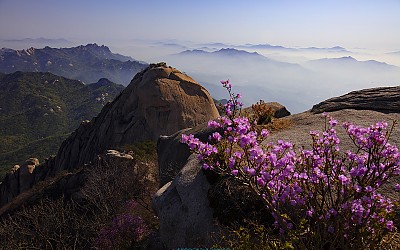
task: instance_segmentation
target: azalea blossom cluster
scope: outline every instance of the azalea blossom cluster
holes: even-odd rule
[[[181,142],[187,144],[192,151],[198,153],[198,158],[202,163],[204,169],[233,176],[246,184],[262,197],[275,219],[275,225],[280,231],[281,235],[293,237],[293,233],[297,234],[299,240],[305,239],[313,246],[322,246],[328,242],[338,246],[345,241],[353,241],[378,238],[389,231],[395,230],[392,219],[395,202],[379,193],[379,188],[392,177],[400,174],[400,154],[398,148],[388,142],[393,126],[389,131],[387,122],[379,122],[366,128],[347,123],[342,124],[354,145],[355,151],[341,152],[339,139],[336,130],[338,122],[327,114],[323,114],[326,126],[323,132],[311,131],[312,144],[309,149],[295,149],[292,143],[280,140],[275,143],[265,143],[269,134],[268,130],[259,128],[245,117],[240,116],[241,103],[237,100],[241,97],[232,93],[230,81],[222,81],[223,86],[228,90],[230,98],[225,107],[227,115],[208,122],[208,126],[217,130],[209,138],[209,142],[203,142],[191,135],[182,135]],[[400,189],[400,185],[396,184],[395,188]],[[316,243],[312,239],[320,242]]]
[[[98,237],[96,241],[96,246],[102,249],[113,249],[128,248],[133,246],[131,245],[142,240],[144,236],[148,234],[149,230],[148,226],[143,219],[139,216],[128,213],[119,214],[113,218],[112,222],[108,225],[100,230]],[[136,206],[136,202],[130,201],[127,203],[127,207],[131,208]]]

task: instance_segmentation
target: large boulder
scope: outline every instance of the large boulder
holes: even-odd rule
[[[213,219],[213,210],[211,207],[207,196],[210,185],[196,157],[193,154],[188,160],[186,165],[182,169],[173,181],[167,183],[156,193],[153,199],[153,207],[160,220],[160,228],[159,230],[161,242],[166,249],[175,249],[181,247],[212,247],[212,241],[211,234],[218,231]]]
[[[193,128],[189,128],[181,130],[171,135],[167,136],[160,136],[160,137],[157,143],[157,149],[159,169],[160,179],[160,187],[164,185],[168,182],[173,180],[178,173],[183,167],[187,162],[187,160],[191,153],[187,145],[180,142],[182,134],[194,134],[197,139],[198,137],[201,141],[206,142],[211,134],[216,131],[216,129],[208,128],[206,122]]]
[[[266,108],[264,109],[268,109],[270,108],[272,112],[272,116],[276,118],[280,118],[288,116],[291,114],[286,108],[286,107],[281,104],[277,102],[266,102],[262,104],[260,105],[262,105]],[[242,110],[246,113],[250,115],[254,114],[253,113],[253,111],[252,107],[248,107]]]
[[[286,107],[281,104],[277,102],[268,102],[266,103],[269,108],[270,106],[274,113],[273,112],[273,117],[278,118],[280,118],[288,116],[291,114],[286,108]]]
[[[315,105],[312,107],[311,112],[316,113],[328,112],[340,110],[345,109],[368,110],[372,110],[387,113],[400,113],[400,85],[395,87],[388,87],[374,88],[355,91],[349,93],[341,96],[332,98]]]

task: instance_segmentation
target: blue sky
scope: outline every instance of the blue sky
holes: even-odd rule
[[[11,39],[31,37],[64,38],[75,41],[90,42],[139,39],[160,40],[174,39],[198,42],[253,43],[266,43],[290,46],[316,46],[323,47],[339,45],[350,48],[359,47],[377,49],[400,50],[400,0],[337,0],[333,1],[315,0],[238,1],[212,0],[193,1],[185,0],[124,1],[120,0],[109,1],[97,0],[0,0],[0,39]]]

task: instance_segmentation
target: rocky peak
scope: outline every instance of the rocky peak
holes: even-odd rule
[[[106,53],[110,53],[110,54],[112,53],[108,47],[104,45],[99,46],[98,44],[94,43],[92,44],[88,44],[84,46],[81,47],[82,49],[87,50],[99,52],[106,54]]]
[[[34,54],[36,49],[32,47],[31,47],[26,50],[24,50],[25,54],[29,55],[29,56]]]
[[[64,170],[70,171],[89,163],[98,155],[106,150],[143,141],[156,141],[160,135],[170,135],[179,130],[204,123],[219,116],[218,112],[212,99],[207,90],[190,77],[176,69],[168,66],[164,63],[152,64],[144,70],[136,75],[130,83],[113,102],[106,104],[98,116],[89,122],[83,122],[62,144],[56,156],[35,169],[33,173],[35,180],[32,185],[49,177],[54,176]],[[6,181],[0,186],[1,196],[7,195],[7,201],[10,197],[14,197],[19,193],[14,193],[10,196],[10,190],[16,190]]]
[[[112,82],[106,78],[102,78],[100,79],[95,83],[93,83],[96,87],[100,87],[110,85],[114,83]]]

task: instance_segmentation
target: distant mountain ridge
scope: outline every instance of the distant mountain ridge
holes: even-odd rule
[[[333,58],[326,58],[314,60],[312,60],[306,63],[306,64],[314,66],[325,67],[333,67],[331,66],[341,67],[345,69],[350,66],[360,68],[364,68],[368,69],[369,68],[372,70],[378,70],[399,71],[400,67],[388,64],[385,62],[381,62],[374,60],[360,61],[351,56],[345,56],[347,57]]]
[[[107,102],[111,101],[125,88],[121,85],[116,84],[104,78],[95,83],[85,85],[79,81],[69,79],[49,73],[31,72],[26,73],[20,71],[10,74],[0,74],[0,167],[11,167],[11,164],[15,164],[28,158],[32,155],[42,159],[54,153],[63,139],[71,132],[84,120],[88,120],[96,116]]]
[[[312,47],[302,48],[300,49],[309,50],[314,50],[319,51],[317,50],[328,51],[345,52],[349,52],[343,47],[339,46],[335,46],[333,47],[324,48],[316,47]]]
[[[210,52],[203,50],[199,49],[191,50],[186,50],[177,54],[178,55],[202,55],[219,56],[234,57],[241,58],[258,59],[265,60],[269,60],[268,58],[256,52],[249,52],[244,50],[240,50],[233,48],[223,48],[216,51]]]
[[[396,51],[392,52],[387,53],[389,54],[396,55],[400,55],[400,51]]]
[[[224,65],[234,64],[238,66],[242,65],[242,63],[249,63],[253,65],[259,67],[266,69],[271,67],[275,69],[282,67],[283,68],[301,68],[300,65],[292,63],[277,61],[260,54],[256,52],[250,52],[245,50],[241,50],[234,48],[223,48],[211,52],[199,49],[190,50],[186,50],[176,54],[170,55],[167,60],[173,62],[177,59],[190,59],[187,63],[200,64],[219,64],[224,63]]]
[[[258,44],[253,44],[249,43],[243,44],[236,44],[236,45],[220,43],[209,43],[205,44],[200,44],[200,46],[207,47],[222,48],[226,48],[245,49],[257,50],[258,49],[262,50],[281,51],[289,51],[294,52],[299,51],[332,52],[345,52],[349,53],[351,51],[349,51],[345,48],[341,46],[325,47],[314,47],[316,46],[308,47],[288,47],[280,45],[272,45],[268,43]]]
[[[63,38],[56,38],[42,37],[36,38],[28,37],[26,38],[6,38],[0,39],[0,48],[2,48],[25,49],[31,47],[39,48],[43,48],[46,46],[61,48],[62,47],[70,47],[78,45],[74,42]]]
[[[31,72],[47,72],[73,79],[80,80],[86,83],[95,82],[101,78],[105,78],[109,79],[113,82],[125,85],[129,84],[134,75],[144,69],[148,65],[141,62],[136,61],[132,58],[118,54],[112,53],[108,47],[104,45],[100,46],[95,43],[69,48],[56,48],[46,47],[42,49],[36,49],[32,47],[28,49],[20,50],[7,49],[7,48],[0,49],[0,72],[11,73],[18,71]]]

